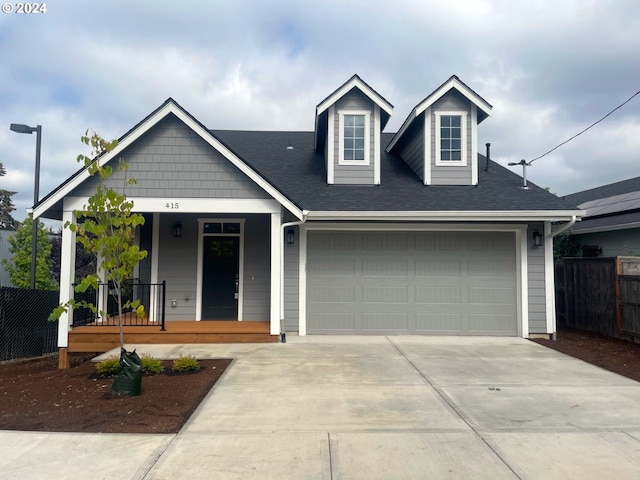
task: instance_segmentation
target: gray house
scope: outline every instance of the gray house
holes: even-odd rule
[[[619,256],[640,255],[640,176],[575,193],[564,197],[567,202],[576,205],[587,212],[582,221],[571,227],[571,233],[581,248],[583,256]]]
[[[400,334],[548,336],[555,333],[552,237],[585,213],[534,185],[524,190],[520,177],[477,153],[477,126],[489,117],[492,106],[454,75],[415,106],[397,133],[383,133],[394,107],[356,74],[316,106],[314,132],[209,130],[171,98],[128,132],[104,161],[122,157],[128,162],[130,175],[140,181],[125,192],[147,219],[139,234],[140,244],[150,255],[140,265],[137,277],[152,284],[166,280],[166,309],[169,320],[191,322],[214,320],[269,321],[271,335],[295,331],[301,334]],[[94,189],[95,181],[82,169],[35,206],[35,216],[75,222],[74,209],[80,209]],[[72,296],[74,237],[67,229],[63,234],[61,302]],[[68,316],[60,320],[60,347],[64,349],[70,325]],[[117,173],[110,180],[116,187],[124,183]]]

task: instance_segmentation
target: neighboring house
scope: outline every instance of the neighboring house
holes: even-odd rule
[[[171,98],[124,135],[116,148],[103,161],[124,157],[129,165],[129,175],[140,181],[125,192],[147,219],[139,234],[142,247],[150,251],[135,276],[151,284],[166,280],[167,319],[189,321],[216,319],[269,321],[271,334],[278,335],[282,328],[305,334],[343,334],[552,335],[555,331],[552,236],[584,213],[534,185],[524,190],[520,177],[477,153],[477,126],[489,116],[492,106],[454,75],[416,106],[396,134],[382,132],[393,111],[392,105],[356,75],[316,105],[314,132],[209,130]],[[75,222],[74,213],[94,191],[97,181],[81,169],[35,206],[35,216]],[[74,238],[70,230],[63,230],[61,302],[72,296]],[[60,347],[66,347],[68,316],[61,318]],[[117,172],[107,182],[118,189],[123,185],[123,176]]]
[[[619,256],[640,255],[640,176],[630,179],[602,186],[565,196],[565,201],[587,211],[581,222],[577,223],[571,228],[571,232],[580,248],[583,256]]]

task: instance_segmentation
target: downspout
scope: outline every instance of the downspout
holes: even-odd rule
[[[571,228],[576,222],[577,218],[574,214],[571,218],[571,220],[554,231],[552,229],[550,237],[552,239],[556,236]]]
[[[282,231],[281,231],[280,258],[280,335],[281,343],[286,343],[286,333],[284,325],[284,252],[286,239],[285,234],[287,228],[301,225],[306,222],[309,211],[304,209],[302,212],[302,220],[284,223],[281,225]]]
[[[569,229],[576,223],[577,217],[576,215],[573,215],[570,221],[564,224],[555,230],[556,231],[551,230],[549,237],[550,237],[552,244],[551,248],[553,253],[553,238]],[[554,342],[557,338],[557,333],[555,330],[555,326],[551,338]],[[555,297],[554,300],[555,303]],[[555,319],[554,322],[555,325]]]

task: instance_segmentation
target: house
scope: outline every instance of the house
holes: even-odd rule
[[[571,233],[581,248],[582,256],[606,256],[610,257],[619,256],[640,255],[640,176],[575,193],[564,197],[567,202],[587,211],[582,220],[571,228]]]
[[[166,281],[165,311],[168,320],[194,323],[214,319],[235,322],[254,320],[268,322],[270,335],[296,331],[300,334],[399,334],[551,336],[555,331],[552,237],[585,213],[534,185],[524,189],[520,177],[477,152],[477,127],[490,116],[491,105],[454,75],[414,107],[397,133],[383,133],[394,107],[356,74],[316,105],[313,132],[209,130],[171,98],[125,134],[104,161],[122,157],[128,162],[130,175],[140,181],[125,192],[147,219],[139,234],[140,245],[150,252],[135,275],[149,285]],[[94,191],[96,180],[81,169],[36,205],[35,216],[75,222],[75,212]],[[61,302],[72,296],[74,235],[65,228],[62,241]],[[71,322],[69,314],[60,320],[59,347],[66,350]],[[124,177],[117,173],[108,180],[113,187],[122,186]]]

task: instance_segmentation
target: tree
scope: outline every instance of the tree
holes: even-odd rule
[[[1,261],[9,274],[13,286],[30,289],[32,245],[32,236],[33,220],[31,214],[19,227],[14,234],[9,237],[9,251],[12,255],[11,259]],[[57,290],[59,286],[52,275],[51,266],[51,255],[52,247],[47,229],[42,223],[38,221],[35,288],[41,290]]]
[[[15,210],[11,197],[17,192],[0,189],[0,229],[14,230],[18,228],[19,224],[11,215],[11,212]],[[0,176],[6,175],[6,171],[2,163],[0,161]]]
[[[76,239],[86,252],[102,260],[98,265],[99,272],[88,274],[77,283],[75,290],[81,293],[92,287],[96,292],[101,279],[100,272],[103,272],[109,285],[109,292],[114,298],[118,307],[118,321],[121,351],[124,347],[122,317],[124,308],[131,308],[140,316],[144,316],[144,309],[139,300],[130,300],[123,303],[123,291],[127,282],[132,279],[135,265],[147,256],[147,252],[134,244],[136,228],[144,223],[144,216],[132,212],[133,202],[128,201],[124,191],[128,185],[137,183],[134,179],[125,179],[122,194],[107,186],[105,182],[113,173],[113,168],[109,165],[101,165],[101,158],[117,146],[117,139],[110,142],[105,140],[96,133],[87,131],[80,141],[92,148],[91,157],[80,154],[76,160],[84,165],[91,176],[97,175],[99,180],[96,190],[82,210],[74,211],[78,224],[65,223],[64,227],[76,233]],[[50,319],[55,320],[70,307],[86,307],[98,314],[97,307],[89,302],[70,300],[53,310]],[[128,164],[122,159],[118,159],[118,171],[126,172]],[[99,312],[101,316],[106,316],[106,312]]]

